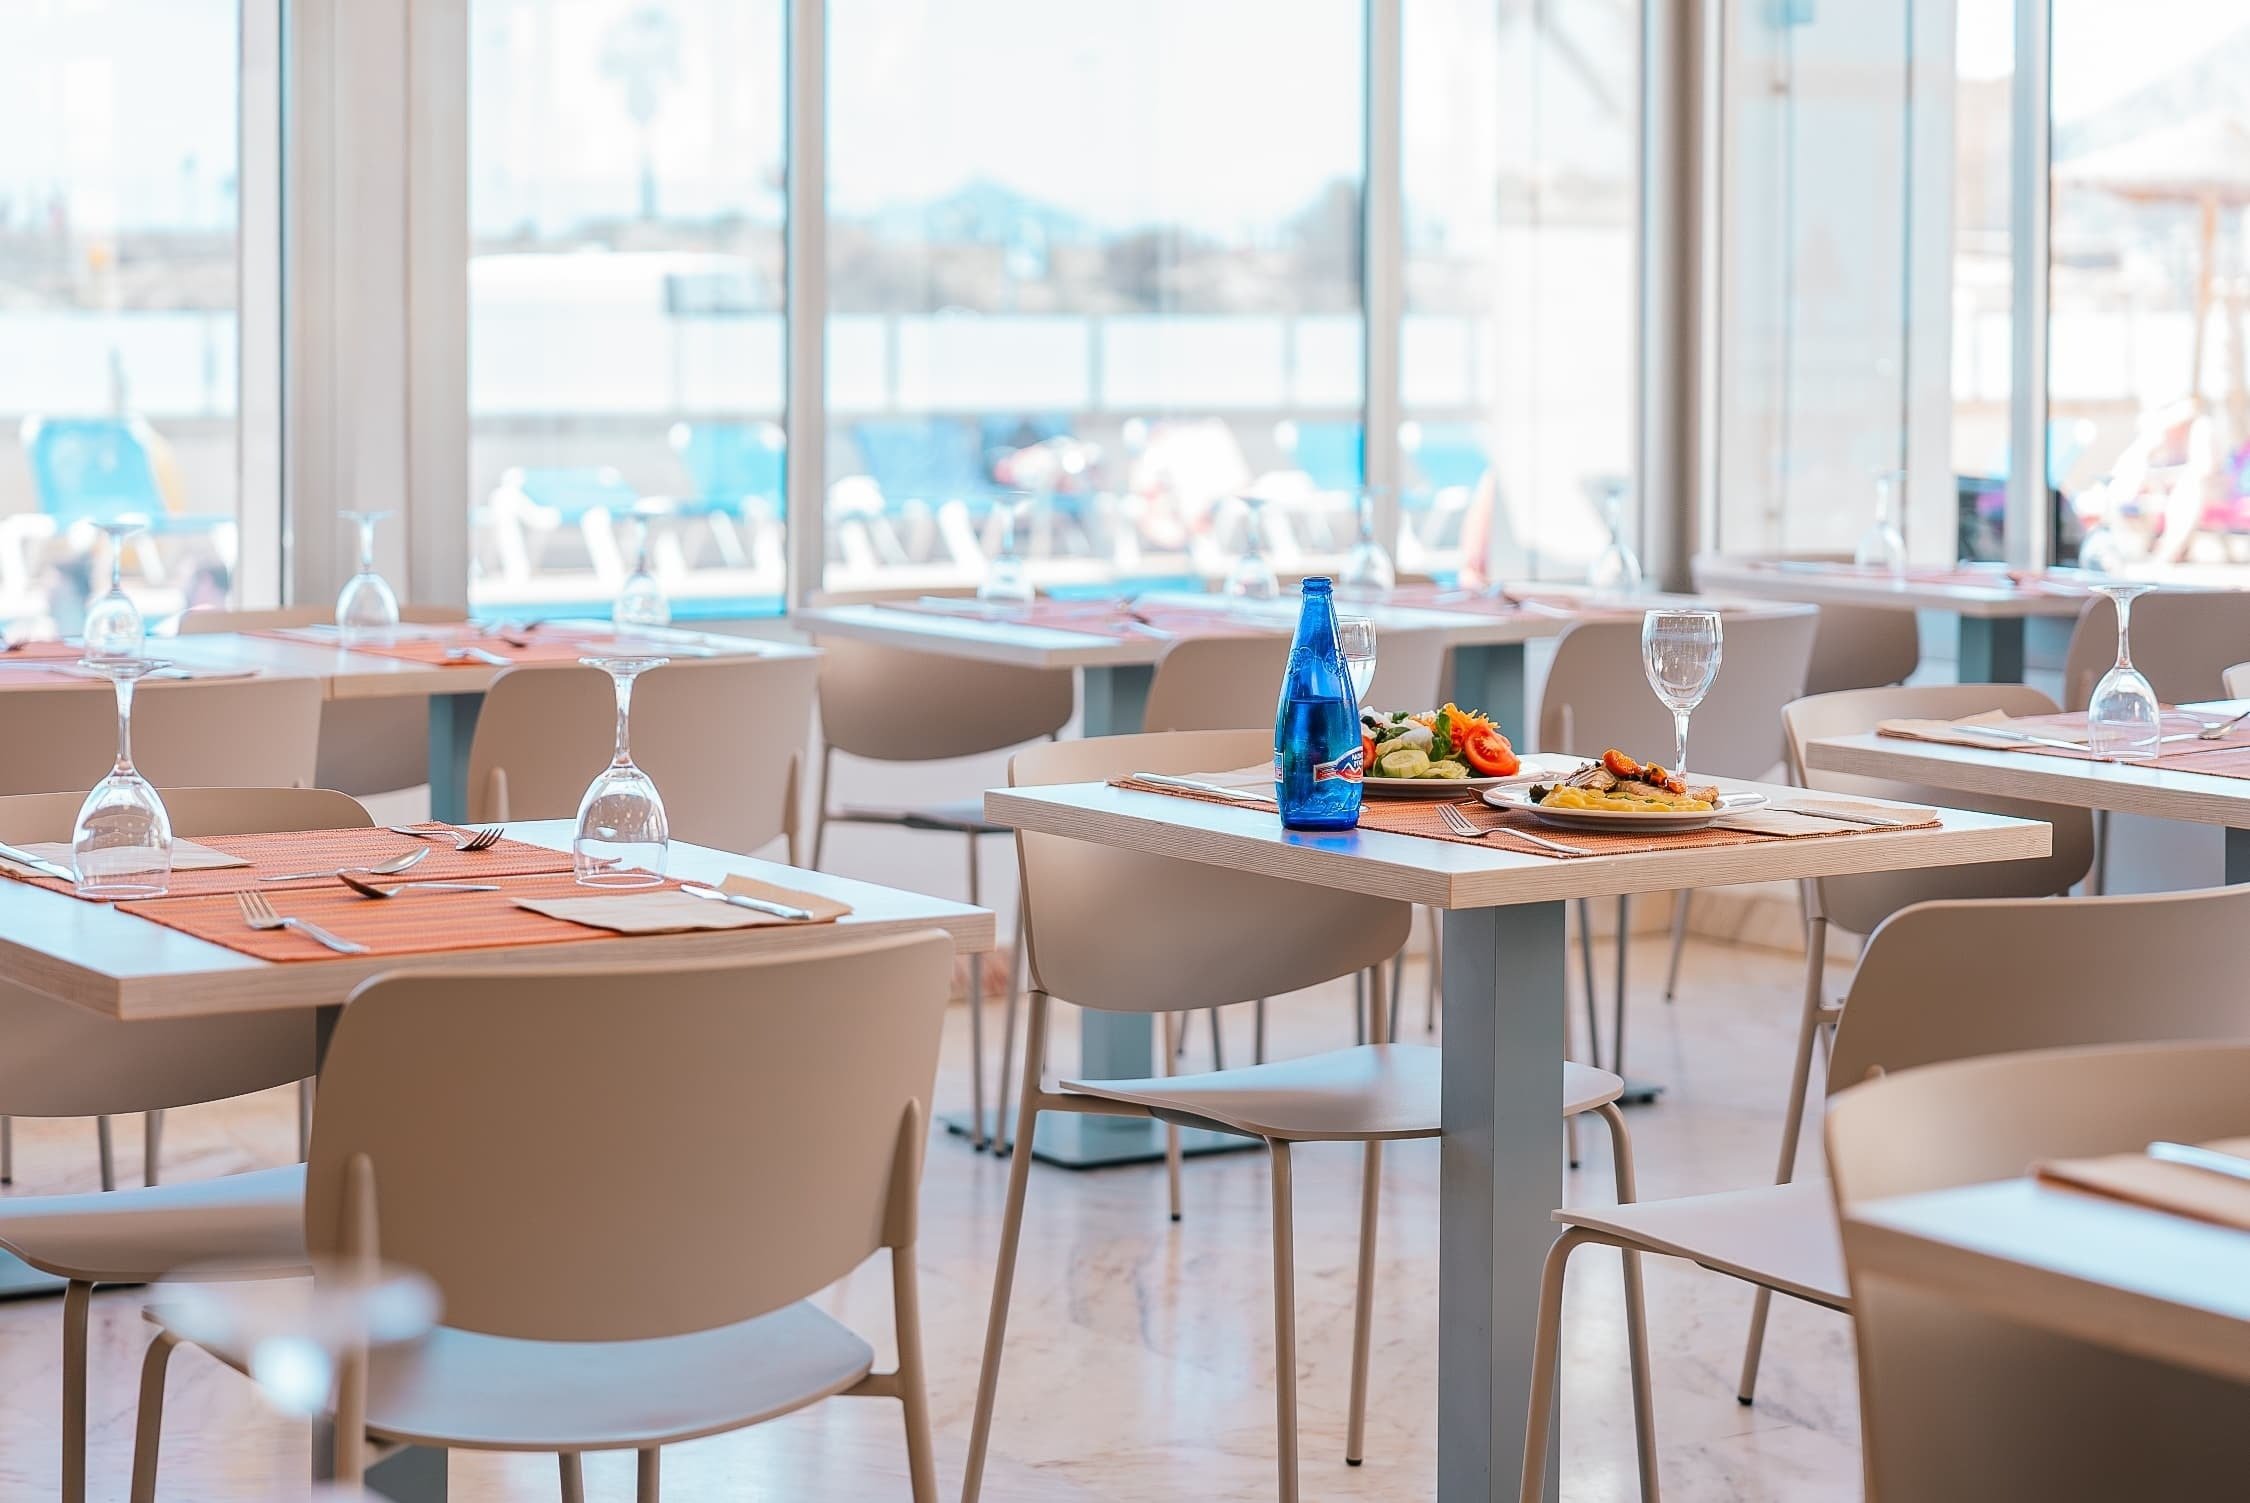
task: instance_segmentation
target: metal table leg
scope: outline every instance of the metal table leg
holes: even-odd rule
[[[1438,1503],[1482,1503],[1517,1496],[1543,1261],[1557,1233],[1549,1215],[1561,1196],[1565,932],[1562,902],[1449,912],[1443,915],[1444,1021],[1440,1276]],[[1557,1472],[1551,1461],[1544,1494],[1550,1503],[1558,1496]]]
[[[448,1495],[447,1451],[441,1448],[409,1447],[395,1452],[368,1468],[363,1482],[369,1495],[399,1503],[446,1503]],[[313,1425],[312,1481],[321,1482],[332,1481],[333,1435],[331,1418],[323,1417]]]
[[[2026,624],[2023,618],[1977,618],[1959,617],[1958,678],[1961,683],[2020,683],[2024,681]]]
[[[2229,827],[2224,833],[2224,880],[2229,886],[2250,882],[2250,830]]]
[[[429,699],[428,764],[432,819],[457,824],[468,819],[468,770],[471,744],[484,696],[479,694],[433,694]]]
[[[1454,651],[1454,697],[1457,703],[1490,715],[1518,748],[1528,746],[1532,740],[1526,719],[1525,650],[1522,643],[1499,643],[1456,647]]]

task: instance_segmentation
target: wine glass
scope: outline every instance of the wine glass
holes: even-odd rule
[[[118,712],[118,743],[115,766],[89,793],[77,813],[72,836],[72,862],[79,896],[101,899],[130,899],[158,896],[167,891],[174,841],[168,813],[158,793],[132,764],[129,728],[135,683],[162,665],[145,659],[89,659],[82,665],[113,682]]]
[[[1689,716],[1708,693],[1721,665],[1723,638],[1721,619],[1717,612],[1705,610],[1656,609],[1645,613],[1642,638],[1645,670],[1652,689],[1673,714],[1676,736],[1675,775],[1686,780]]]
[[[1224,585],[1226,595],[1251,600],[1273,600],[1280,596],[1279,578],[1265,555],[1263,535],[1263,498],[1244,498],[1247,509],[1243,552],[1234,565]]]
[[[596,887],[643,887],[660,884],[668,850],[668,822],[663,803],[652,779],[632,761],[629,744],[630,697],[636,676],[668,662],[664,657],[581,657],[580,663],[606,671],[614,681],[617,710],[613,761],[592,781],[581,802],[573,845],[574,871],[578,884]]]
[[[1370,487],[1360,491],[1356,502],[1357,522],[1356,540],[1341,574],[1339,594],[1357,598],[1380,598],[1396,586],[1397,574],[1394,562],[1375,536],[1375,504],[1381,489]]]
[[[84,618],[82,635],[88,659],[123,660],[138,658],[144,649],[146,634],[145,619],[122,585],[122,565],[126,540],[144,527],[140,520],[104,520],[94,524],[108,537],[109,589],[89,606]]]
[[[1904,471],[1883,468],[1875,473],[1875,516],[1855,547],[1854,562],[1859,568],[1879,570],[1894,578],[1903,578],[1907,565],[1906,544],[1895,517],[1896,493]]]
[[[619,632],[666,627],[672,622],[672,612],[666,593],[650,567],[650,552],[654,519],[644,514],[636,517],[638,527],[633,566],[621,585],[613,604],[612,624]]]
[[[1353,688],[1355,702],[1364,707],[1376,667],[1377,653],[1375,623],[1365,616],[1339,615],[1336,625],[1337,644]]]
[[[1029,605],[1036,595],[1018,551],[1018,521],[1031,498],[1024,493],[1007,493],[995,499],[994,506],[1000,531],[1000,551],[988,561],[985,573],[977,588],[976,598],[981,601],[1014,605]]]
[[[397,595],[376,569],[375,542],[377,523],[392,513],[385,511],[340,511],[337,515],[356,524],[358,544],[358,571],[348,580],[338,596],[335,619],[342,639],[347,642],[378,642],[388,640],[401,621]]]
[[[2151,587],[2144,584],[2102,584],[2093,586],[2095,592],[2110,599],[2115,609],[2117,629],[2117,655],[2115,664],[2096,685],[2088,706],[2088,746],[2095,757],[2118,761],[2154,760],[2161,752],[2161,707],[2151,684],[2132,664],[2129,639],[2130,603]]]
[[[1643,580],[1643,570],[1640,561],[1623,539],[1623,506],[1626,488],[1621,481],[1611,480],[1604,483],[1599,503],[1608,543],[1588,568],[1588,583],[1593,589],[1626,595],[1638,590]]]

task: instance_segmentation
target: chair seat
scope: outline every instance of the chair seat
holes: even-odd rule
[[[985,820],[981,796],[963,799],[892,808],[863,806],[847,806],[829,815],[831,822],[892,825],[915,829],[977,835],[1010,833],[1009,828],[990,824]]]
[[[1144,1106],[1161,1119],[1286,1141],[1363,1141],[1435,1136],[1441,1131],[1442,1051],[1433,1045],[1368,1045],[1242,1068],[1155,1079],[1061,1082],[1067,1091]],[[1607,1071],[1565,1063],[1564,1114],[1574,1114],[1617,1099],[1624,1082]]]
[[[36,1269],[62,1278],[97,1283],[144,1283],[196,1264],[223,1264],[246,1275],[287,1273],[307,1268],[303,1229],[304,1167],[290,1166],[205,1180],[105,1192],[0,1201],[0,1245]]]
[[[1557,1221],[1613,1234],[1651,1252],[1689,1259],[1706,1268],[1837,1310],[1849,1309],[1849,1294],[1832,1196],[1826,1181],[1813,1181],[1614,1206],[1569,1207],[1554,1213]]]
[[[673,1337],[615,1342],[549,1342],[498,1336],[442,1326],[418,1343],[377,1352],[369,1366],[368,1433],[395,1443],[492,1450],[628,1449],[687,1440],[760,1423],[848,1389],[873,1370],[874,1352],[858,1335],[809,1303],[799,1302],[742,1323]],[[245,1364],[243,1353],[214,1349],[212,1354],[240,1370]]]

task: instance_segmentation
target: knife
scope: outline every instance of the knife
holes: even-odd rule
[[[2145,1155],[2153,1160],[2201,1170],[2250,1183],[2250,1159],[2197,1146],[2167,1141],[2159,1141],[2148,1144]]]
[[[60,880],[76,882],[76,873],[58,863],[7,844],[0,844],[0,857],[46,876]]]
[[[739,894],[731,894],[709,886],[683,885],[681,890],[691,897],[720,902],[759,913],[790,920],[810,920],[813,916],[810,911]]]
[[[1988,726],[1964,726],[1960,728],[1969,733],[2009,742],[2035,745],[2082,752],[2089,750],[2087,744],[2000,727]]]
[[[1136,772],[1130,775],[1130,781],[1161,787],[1193,792],[1247,802],[1263,802],[1268,795],[1258,794],[1194,780],[1145,772]]]

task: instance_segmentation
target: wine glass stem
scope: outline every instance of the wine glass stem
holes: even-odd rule
[[[2116,667],[2120,669],[2132,669],[2129,636],[2129,625],[2132,600],[2130,596],[2120,595],[2113,598],[2117,617],[2117,654]]]
[[[629,765],[631,760],[629,744],[629,714],[633,674],[617,674],[613,676],[616,694],[616,727],[613,766]]]
[[[130,728],[134,683],[130,678],[121,677],[114,680],[118,717],[116,773],[129,773],[133,771],[130,742]]]
[[[1676,752],[1674,774],[1684,782],[1687,775],[1687,750],[1691,710],[1674,708],[1673,713],[1675,728]]]
[[[113,594],[123,594],[122,575],[122,562],[125,534],[118,532],[110,532],[110,589]]]
[[[364,518],[358,521],[359,553],[359,572],[366,574],[375,572],[375,521],[371,518]]]

